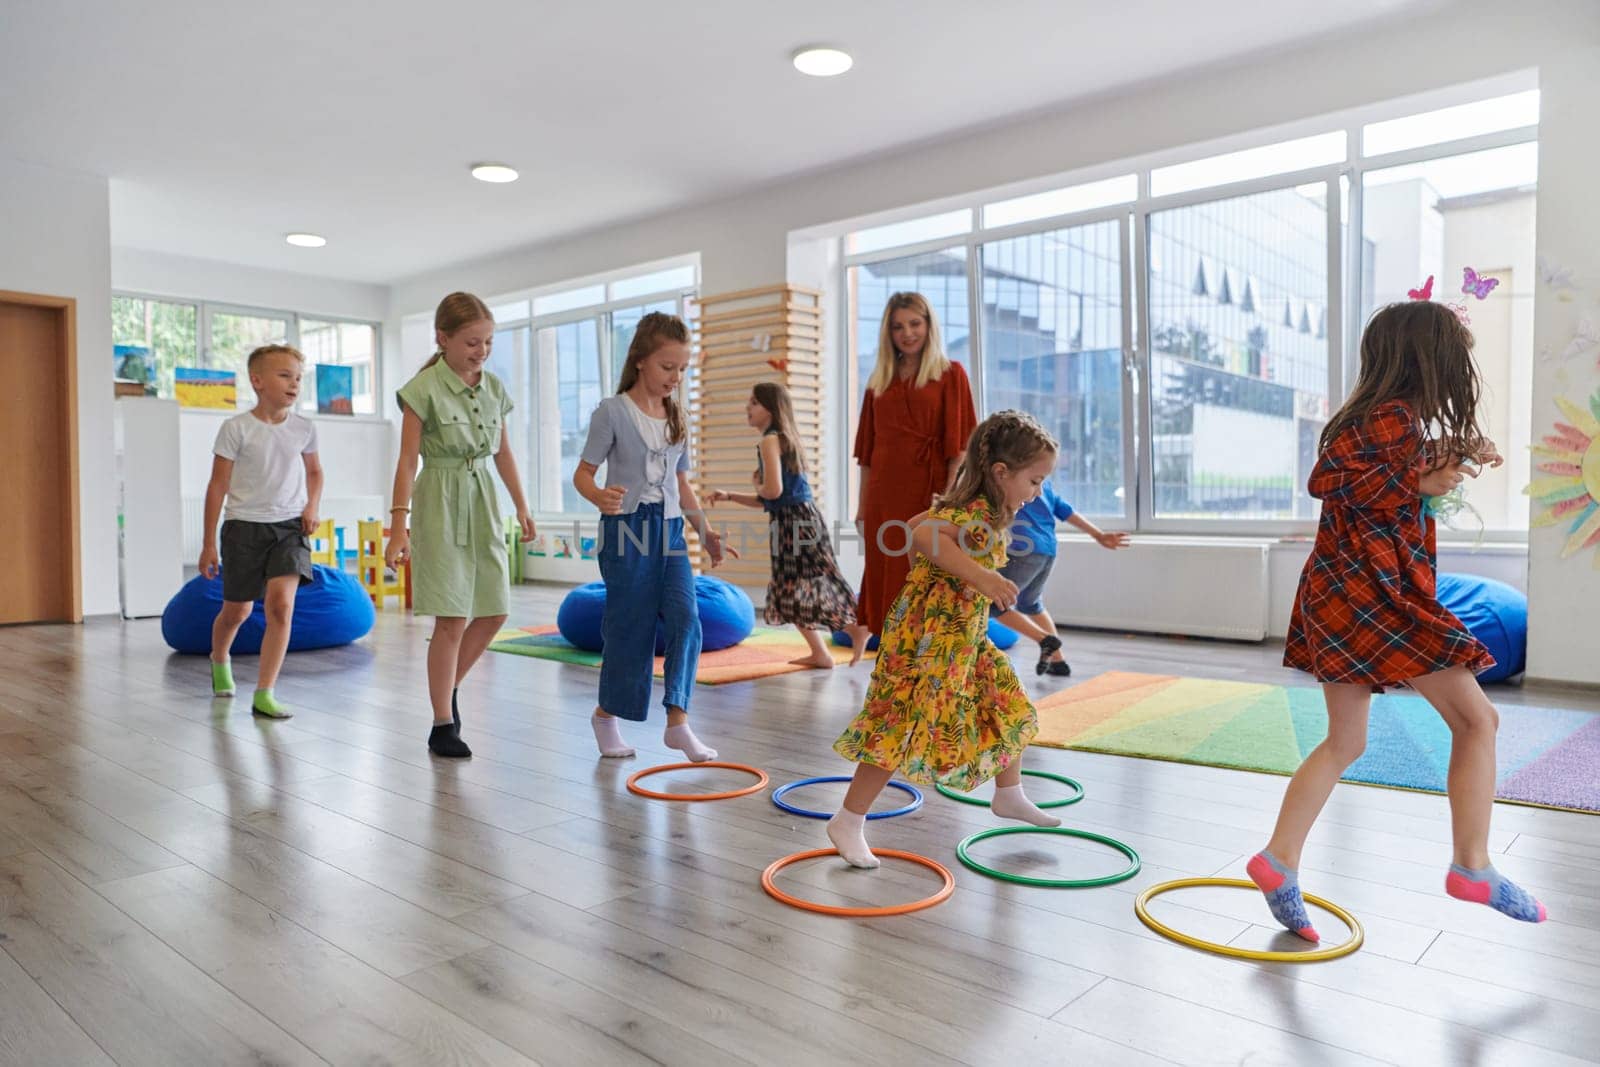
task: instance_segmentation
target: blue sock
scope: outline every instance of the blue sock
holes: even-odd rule
[[[1321,938],[1312,925],[1299,888],[1296,870],[1286,867],[1266,850],[1262,850],[1247,863],[1247,872],[1252,880],[1263,893],[1272,915],[1287,929],[1308,941],[1318,943]]]
[[[1526,922],[1544,922],[1547,917],[1546,907],[1531,894],[1499,873],[1492,865],[1476,870],[1453,864],[1446,876],[1446,889],[1448,894],[1459,899],[1486,904],[1509,917]]]

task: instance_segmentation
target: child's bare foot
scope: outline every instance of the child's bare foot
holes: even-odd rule
[[[832,670],[835,666],[835,662],[831,654],[824,650],[818,653],[789,661],[793,664],[817,669]]]
[[[867,642],[870,638],[870,631],[865,625],[857,625],[847,628],[847,632],[851,639],[852,645],[852,656],[849,665],[853,667],[859,663],[866,649]]]

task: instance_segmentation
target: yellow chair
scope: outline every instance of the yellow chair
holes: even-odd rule
[[[330,518],[321,521],[311,536],[311,558],[313,563],[336,568],[340,566],[336,543],[334,521]]]
[[[380,520],[363,520],[358,523],[358,577],[376,607],[381,611],[385,599],[391,595],[401,596],[405,610],[411,610],[412,600],[410,560],[405,561],[397,570],[393,579],[389,579],[384,557],[385,540],[389,531]]]

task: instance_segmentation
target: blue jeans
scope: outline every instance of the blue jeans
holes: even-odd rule
[[[1042,593],[1056,559],[1055,553],[1046,553],[1034,552],[1011,556],[999,573],[1018,586],[1019,594],[1014,610],[1026,615],[1036,615],[1043,612]],[[1001,614],[991,604],[990,617],[997,617]]]
[[[694,578],[687,554],[683,517],[665,520],[662,503],[641,504],[632,514],[602,517],[598,559],[607,594],[602,623],[603,646],[598,704],[604,712],[633,722],[646,720],[651,692],[658,618],[663,623],[666,637],[664,707],[688,709],[702,641]]]

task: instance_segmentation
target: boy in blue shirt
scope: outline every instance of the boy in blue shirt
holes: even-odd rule
[[[1054,621],[1042,603],[1042,592],[1055,562],[1057,551],[1056,524],[1063,520],[1088,535],[1105,548],[1114,550],[1130,544],[1128,532],[1105,532],[1075,512],[1071,505],[1057,495],[1049,479],[1040,484],[1040,494],[1017,512],[1012,528],[1007,565],[999,572],[1018,587],[1019,595],[1014,608],[1002,614],[991,609],[991,616],[1030,638],[1039,633],[1040,658],[1036,666],[1036,674],[1068,677],[1071,671],[1061,652],[1062,644]]]

